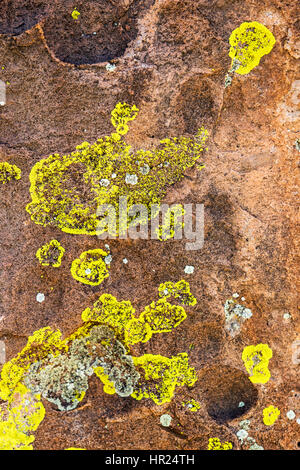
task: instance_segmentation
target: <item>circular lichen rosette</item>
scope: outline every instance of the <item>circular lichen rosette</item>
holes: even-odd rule
[[[71,268],[71,273],[74,279],[84,284],[94,286],[98,285],[103,282],[103,280],[109,276],[109,273],[107,265],[104,260],[108,253],[100,249],[95,249],[93,250],[89,250],[82,253],[79,258],[75,259],[72,263]]]

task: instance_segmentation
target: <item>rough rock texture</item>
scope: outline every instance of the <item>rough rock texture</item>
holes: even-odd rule
[[[294,0],[82,0],[75,3],[81,15],[76,21],[70,16],[75,4],[70,0],[2,0],[0,6],[0,79],[7,83],[7,102],[0,110],[0,159],[18,165],[23,177],[0,188],[1,247],[0,300],[0,342],[8,360],[18,353],[34,330],[49,325],[60,329],[65,337],[81,325],[81,310],[92,305],[101,293],[108,292],[120,299],[130,300],[138,312],[157,297],[156,290],[161,282],[186,278],[199,302],[193,312],[175,331],[154,336],[149,342],[132,348],[134,355],[149,353],[169,356],[186,351],[200,378],[192,388],[178,388],[171,403],[161,406],[148,401],[105,394],[97,377],[93,376],[84,401],[79,408],[62,413],[45,401],[46,416],[36,432],[35,449],[63,449],[71,446],[92,449],[206,449],[210,437],[232,442],[235,450],[245,447],[236,436],[241,420],[250,419],[249,435],[264,449],[299,449],[300,387],[299,382],[300,328],[297,310],[297,215],[299,157],[294,143],[299,136],[299,44],[299,2]],[[203,124],[210,132],[204,170],[190,169],[182,181],[168,189],[166,202],[205,203],[205,244],[200,251],[185,251],[185,241],[109,240],[112,259],[109,277],[97,288],[80,284],[70,275],[71,262],[83,251],[104,246],[96,237],[73,235],[34,224],[24,208],[30,200],[28,175],[34,163],[53,152],[69,152],[84,140],[91,142],[112,131],[110,112],[119,101],[137,105],[140,111],[125,140],[135,148],[153,149],[163,137],[191,135]],[[230,66],[228,39],[232,31],[244,21],[259,21],[275,35],[276,45],[248,75],[235,75],[232,85],[224,89],[224,78]],[[270,365],[271,378],[267,384],[251,384],[240,355],[246,345],[266,343],[274,350]],[[245,298],[245,306],[253,312],[252,317],[243,323],[240,333],[232,338],[225,329],[224,303],[236,292]],[[67,249],[61,267],[53,269],[41,266],[35,256],[36,250],[54,237]],[[279,408],[282,414],[273,426],[264,426],[261,411],[271,404]],[[193,398],[201,404],[199,412],[191,412],[181,404]],[[158,417],[166,412],[173,417],[171,427],[163,427]],[[186,264],[196,267],[193,274],[184,274]],[[38,292],[46,294],[44,303],[35,301]],[[297,416],[290,421],[285,413],[292,409]],[[111,71],[107,70],[108,61],[116,67]]]

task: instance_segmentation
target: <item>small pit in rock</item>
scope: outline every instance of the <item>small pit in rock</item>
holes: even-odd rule
[[[218,365],[202,371],[199,381],[201,385],[202,392],[205,396],[207,412],[214,420],[220,424],[228,422],[244,414],[257,403],[258,393],[246,374],[239,370],[231,367]],[[240,403],[244,403],[244,406],[239,406]]]
[[[64,0],[63,2],[59,1],[54,13],[43,22],[44,35],[49,47],[59,59],[65,62],[77,65],[98,63],[112,60],[123,55],[130,41],[136,38],[138,31],[138,18],[153,4],[155,0],[93,0],[87,3],[81,0],[76,3],[76,9],[80,14],[76,20],[72,16],[72,11],[74,7],[74,1]]]

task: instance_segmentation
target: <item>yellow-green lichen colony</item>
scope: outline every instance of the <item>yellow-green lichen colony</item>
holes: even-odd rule
[[[99,249],[93,249],[82,253],[79,258],[75,259],[72,263],[71,268],[71,273],[74,279],[82,283],[94,286],[98,285],[103,282],[103,280],[109,276],[109,273],[107,265],[104,260],[108,253],[103,250]]]
[[[269,369],[268,370],[269,361],[272,357],[272,351],[270,347],[266,344],[261,343],[257,345],[251,345],[244,348],[242,355],[242,359],[244,362],[246,370],[250,374],[249,378],[252,383],[259,383],[263,384],[268,382],[271,376]]]
[[[21,170],[16,165],[12,165],[7,162],[0,162],[0,183],[4,184],[10,181],[11,180],[19,180],[21,177]]]
[[[247,74],[255,67],[259,64],[261,58],[266,54],[270,53],[275,43],[275,39],[273,35],[265,26],[258,22],[254,21],[252,22],[245,22],[233,31],[229,39],[230,47],[229,55],[232,60],[232,66],[234,62],[239,64],[238,68],[234,67],[237,74]]]
[[[231,450],[233,446],[231,445],[233,444],[227,441],[223,443],[221,442],[219,438],[210,438],[209,441],[208,446],[208,450]]]
[[[178,326],[187,316],[183,306],[170,304],[167,300],[171,298],[181,304],[194,305],[196,300],[190,292],[188,283],[182,280],[176,283],[170,283],[159,286],[159,293],[164,292],[164,297],[146,307],[139,317],[134,316],[135,310],[129,301],[120,301],[108,294],[103,294],[93,306],[84,310],[82,314],[83,325],[72,334],[63,340],[60,331],[47,327],[38,330],[28,338],[27,344],[19,354],[4,365],[1,372],[0,389],[0,399],[4,401],[0,409],[0,427],[4,436],[0,444],[2,448],[15,449],[22,448],[31,449],[34,438],[33,433],[43,419],[45,412],[41,399],[46,399],[62,411],[74,409],[83,399],[87,390],[89,376],[95,373],[102,382],[104,392],[110,394],[116,393],[122,397],[130,396],[138,400],[150,398],[158,405],[171,401],[177,386],[193,386],[197,379],[195,371],[188,363],[188,354],[180,353],[170,358],[159,355],[146,354],[140,357],[135,357],[130,354],[130,346],[136,343],[148,341],[153,334],[170,331]]]
[[[280,410],[272,405],[271,405],[263,409],[263,421],[265,425],[270,426],[274,424],[277,420],[280,414]]]
[[[45,226],[50,225],[68,233],[94,235],[108,231],[107,217],[102,214],[98,216],[99,208],[108,204],[112,205],[118,216],[120,198],[126,198],[128,208],[134,204],[144,204],[148,209],[148,218],[151,217],[151,205],[158,204],[165,193],[167,187],[183,177],[186,168],[192,167],[202,154],[207,136],[207,131],[202,127],[194,138],[182,137],[162,140],[159,147],[153,151],[139,150],[135,152],[122,138],[128,131],[128,122],[136,118],[138,109],[125,103],[118,103],[112,113],[111,121],[116,130],[111,135],[99,139],[93,144],[85,142],[75,148],[77,150],[67,155],[54,154],[36,163],[30,173],[30,191],[32,200],[26,208],[34,222]],[[134,217],[127,213],[127,221],[110,228],[111,235],[121,233],[131,224],[134,225]]]
[[[46,266],[59,267],[61,264],[62,258],[66,250],[62,246],[58,240],[53,239],[48,243],[39,248],[36,253],[36,256],[39,261],[41,265]]]

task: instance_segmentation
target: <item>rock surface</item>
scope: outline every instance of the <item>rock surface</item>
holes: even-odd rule
[[[185,321],[171,333],[156,335],[147,343],[135,346],[132,353],[137,356],[147,353],[169,356],[186,351],[199,379],[192,388],[178,388],[171,403],[159,406],[149,401],[104,394],[100,381],[93,375],[86,397],[79,408],[62,413],[45,401],[46,416],[35,434],[34,449],[62,449],[70,447],[93,449],[206,449],[210,436],[233,443],[234,449],[248,448],[237,436],[241,420],[250,420],[249,436],[266,449],[299,449],[300,387],[299,383],[300,329],[297,295],[298,256],[297,209],[299,198],[299,153],[294,144],[299,137],[300,99],[299,54],[299,3],[295,0],[80,0],[75,4],[81,16],[75,21],[71,15],[74,6],[71,0],[38,1],[2,0],[0,7],[0,79],[7,83],[7,102],[0,110],[0,158],[21,167],[22,179],[2,186],[0,197],[1,246],[0,301],[0,340],[8,361],[20,351],[33,331],[48,325],[60,329],[65,337],[81,325],[81,312],[106,291],[119,299],[130,300],[138,313],[156,297],[159,283],[186,278],[198,302]],[[183,180],[169,188],[165,201],[177,203],[203,203],[205,210],[205,243],[200,251],[185,251],[185,241],[108,240],[112,257],[109,277],[98,287],[79,284],[70,275],[71,262],[83,251],[104,247],[104,242],[94,237],[66,234],[55,228],[34,225],[24,207],[30,202],[28,177],[33,164],[52,153],[70,152],[83,141],[93,142],[99,137],[111,134],[110,113],[118,101],[137,105],[140,111],[125,140],[135,148],[154,149],[162,138],[194,134],[203,124],[209,131],[208,149],[203,157],[206,169],[190,169]],[[247,75],[235,75],[232,85],[224,89],[224,80],[231,63],[228,40],[231,32],[245,21],[259,21],[272,32],[276,40],[273,50]],[[264,385],[251,383],[241,358],[245,346],[266,342],[274,352],[269,367],[272,378]],[[254,314],[242,324],[239,334],[232,337],[225,329],[224,303],[236,293],[245,298],[244,305]],[[37,249],[54,237],[67,249],[59,270],[41,266],[35,256]],[[262,419],[262,409],[272,404],[281,410],[280,417],[273,426],[264,426]],[[192,412],[181,403],[196,399],[201,405],[200,411]],[[169,427],[160,425],[160,416],[167,413],[173,418]],[[194,273],[184,274],[185,266],[194,266]],[[36,302],[37,293],[46,295],[43,303]],[[294,410],[295,419],[287,419],[288,410]]]

